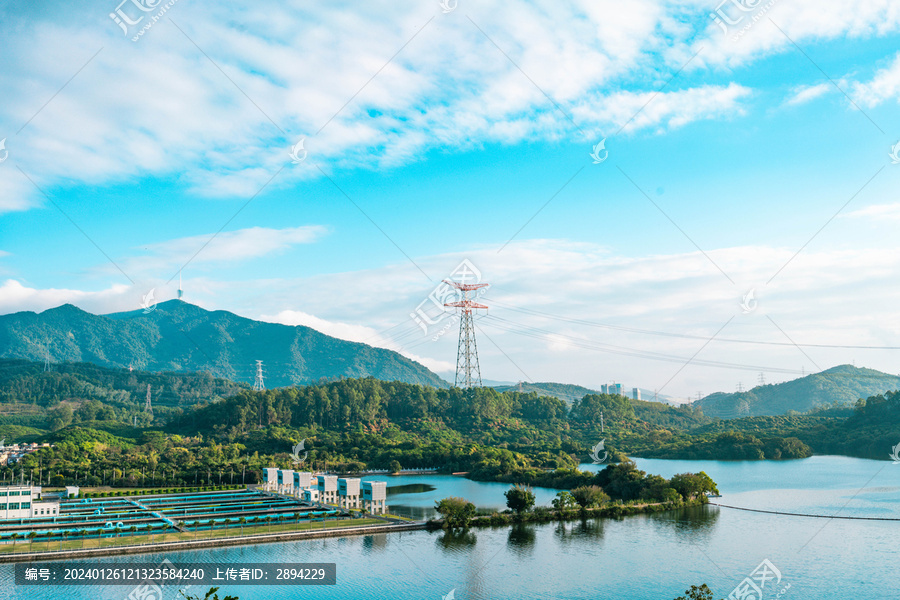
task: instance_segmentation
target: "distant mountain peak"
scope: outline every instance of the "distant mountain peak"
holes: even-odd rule
[[[69,304],[39,313],[17,313],[0,316],[0,358],[20,358],[43,362],[48,354],[52,362],[77,361],[118,368],[127,367],[149,371],[207,371],[214,376],[242,382],[252,382],[257,359],[263,361],[268,388],[343,378],[373,377],[380,379],[448,388],[448,383],[424,366],[393,351],[332,337],[310,328],[257,321],[222,310],[211,311],[179,299],[171,299],[154,305],[150,312],[141,309],[104,315],[94,315]]]
[[[900,389],[900,376],[890,374],[868,368],[845,364],[782,383],[758,386],[746,391],[734,393],[718,392],[707,396],[694,404],[701,407],[707,416],[725,418],[737,418],[747,416],[782,415],[790,411],[806,412],[825,405],[840,404],[851,404],[860,399]]]

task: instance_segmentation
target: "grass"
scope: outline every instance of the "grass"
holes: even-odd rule
[[[386,513],[382,516],[389,518],[391,518],[404,521],[414,521],[417,519],[414,519],[398,515],[387,513]]]
[[[60,549],[67,550],[129,546],[135,546],[156,543],[213,539],[226,539],[242,537],[240,526],[236,524],[229,527],[211,530],[160,533],[153,536],[146,534],[132,536],[124,533],[119,537],[103,538],[88,538],[84,540],[77,536],[65,541],[39,541],[29,544],[27,538],[18,540],[14,547],[13,543],[0,544],[0,554],[55,551]],[[243,536],[294,531],[307,531],[360,526],[385,522],[380,519],[364,518],[325,522],[319,521],[265,525],[248,525],[243,528]]]

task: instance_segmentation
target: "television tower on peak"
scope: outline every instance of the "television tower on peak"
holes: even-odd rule
[[[469,300],[469,292],[487,287],[488,283],[468,284],[447,280],[443,281],[462,292],[462,300],[445,304],[445,306],[454,307],[462,309],[458,347],[457,366],[455,380],[455,386],[464,388],[481,387],[482,384],[478,359],[473,317],[472,311],[476,309],[488,309],[488,306]]]
[[[180,269],[179,272],[179,287],[177,293],[177,299],[181,300],[183,298],[182,277],[182,273]]]

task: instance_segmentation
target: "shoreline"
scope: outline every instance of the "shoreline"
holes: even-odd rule
[[[371,525],[350,528],[346,527],[311,531],[281,532],[211,539],[167,542],[128,546],[128,545],[99,548],[71,549],[51,551],[18,553],[0,555],[0,563],[10,563],[40,561],[55,561],[91,557],[157,553],[161,551],[177,551],[228,546],[240,546],[283,541],[376,534],[420,530],[426,529],[426,523],[421,521]]]
[[[149,554],[165,551],[179,551],[230,546],[243,546],[256,544],[324,538],[343,537],[423,530],[432,531],[442,529],[443,520],[432,520],[426,521],[398,522],[384,524],[325,529],[312,531],[291,531],[209,539],[153,543],[149,544],[114,546],[102,548],[81,548],[35,552],[28,552],[0,555],[0,563],[45,562],[94,557]],[[473,517],[468,526],[476,528],[502,526],[511,526],[521,523],[542,523],[593,518],[617,519],[625,517],[706,505],[705,502],[695,500],[678,505],[663,503],[654,503],[637,506],[631,505],[614,505],[599,507],[585,511],[576,510],[539,512],[517,517],[503,513]]]

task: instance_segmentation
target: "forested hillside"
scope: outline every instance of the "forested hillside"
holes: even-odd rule
[[[446,382],[423,366],[392,351],[331,337],[308,327],[254,321],[225,311],[208,311],[178,299],[155,305],[150,313],[142,310],[106,315],[93,315],[68,304],[39,313],[21,312],[0,316],[0,357],[53,362],[88,362],[112,368],[132,368],[155,372],[207,372],[219,378],[248,382],[253,379],[255,361],[263,360],[267,386],[273,387],[314,382],[324,379],[373,376],[386,381],[394,380],[448,387]]]

